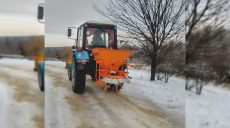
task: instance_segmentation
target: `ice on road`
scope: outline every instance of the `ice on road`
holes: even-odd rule
[[[131,84],[124,85],[120,93],[110,92],[105,92],[101,89],[96,87],[90,79],[90,77],[87,78],[85,93],[81,95],[75,94],[72,92],[71,81],[68,80],[64,62],[56,61],[46,61],[46,79],[45,112],[45,117],[46,121],[45,124],[46,128],[61,128],[65,127],[70,128],[88,128],[92,127],[97,128],[126,128],[130,127],[135,128],[184,128],[184,101],[178,101],[183,99],[179,97],[176,91],[181,89],[174,89],[183,87],[183,83],[176,83],[171,87],[168,87],[162,83],[146,82],[145,78],[132,80]],[[159,88],[163,91],[165,87],[165,93],[158,91],[154,95],[154,91]],[[175,77],[170,83],[177,80]],[[163,99],[164,95],[169,98]],[[133,75],[131,71],[129,75]],[[169,93],[169,91],[175,91],[173,92]],[[144,90],[140,88],[145,88]],[[175,104],[179,103],[179,105]]]
[[[39,91],[37,79],[37,73],[33,71],[33,64],[34,64],[32,60],[22,59],[10,59],[4,58],[0,60],[0,128],[44,128],[44,97],[43,93]]]

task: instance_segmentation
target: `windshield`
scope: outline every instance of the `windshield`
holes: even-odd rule
[[[112,46],[114,43],[114,30],[112,29],[105,29],[91,28],[87,28],[86,39],[86,48],[91,49],[89,48],[94,48],[98,47],[103,48],[108,48],[112,47]]]

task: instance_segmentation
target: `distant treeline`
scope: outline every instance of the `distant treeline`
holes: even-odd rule
[[[66,60],[64,59],[71,57],[72,53],[72,48],[70,47],[46,47],[45,50],[45,57],[48,58],[54,58],[62,60]]]
[[[37,54],[44,54],[44,36],[10,36],[6,37],[0,37],[0,54],[18,55],[21,55],[27,57],[32,57]]]

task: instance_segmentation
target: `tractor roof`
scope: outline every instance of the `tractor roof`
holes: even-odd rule
[[[103,21],[99,21],[91,20],[92,21],[87,21],[83,24],[81,25],[86,25],[84,24],[91,26],[91,25],[94,26],[105,26],[116,27],[116,25],[114,25],[114,24]]]

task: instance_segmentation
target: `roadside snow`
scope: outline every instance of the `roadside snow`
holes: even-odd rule
[[[210,83],[204,86],[201,96],[195,94],[194,92],[188,92],[184,91],[185,81],[184,79],[171,76],[168,83],[165,83],[161,81],[157,81],[153,82],[149,81],[150,76],[150,72],[143,70],[130,69],[129,74],[132,78],[130,84],[125,84],[123,89],[121,90],[123,95],[126,95],[133,98],[132,100],[137,102],[141,105],[146,102],[143,101],[148,101],[149,103],[148,105],[144,104],[143,106],[158,106],[163,112],[170,113],[173,118],[178,118],[181,122],[185,119],[186,128],[230,128],[230,90],[222,87],[216,86]]]
[[[200,96],[194,94],[194,92],[189,92],[186,98],[186,128],[230,128],[230,90],[226,89],[222,87],[215,86],[211,84],[207,84],[209,85],[204,86],[202,93]]]
[[[34,64],[33,66],[33,61],[31,60],[29,60],[25,58],[17,59],[19,58],[0,58],[0,64],[9,65],[13,65],[14,66],[15,65],[22,66],[30,68],[33,68]]]
[[[181,127],[184,127],[185,97],[186,95],[184,90],[185,80],[181,78],[179,78],[172,76],[169,79],[168,83],[164,83],[163,81],[150,81],[150,72],[147,70],[143,70],[129,69],[129,74],[132,78],[130,84],[125,84],[122,90],[121,91],[123,95],[127,95],[129,97],[133,97],[132,101],[136,101],[139,105],[148,106],[151,108],[151,106],[157,107],[164,113],[167,115],[171,115],[168,117],[175,121],[181,125]]]

